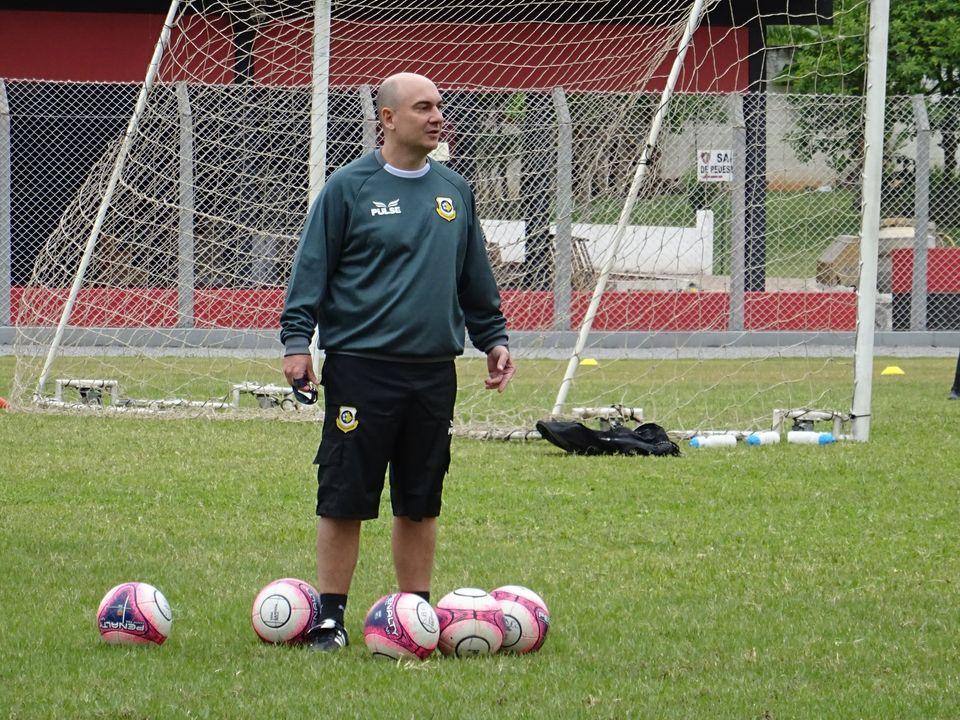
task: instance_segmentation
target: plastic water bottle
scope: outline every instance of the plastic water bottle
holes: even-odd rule
[[[835,442],[834,434],[827,432],[805,431],[788,431],[787,438],[788,443],[801,444],[814,444],[823,445]]]
[[[716,435],[702,436],[703,435],[694,436],[690,441],[690,446],[694,448],[734,447],[737,441],[735,435],[727,434],[720,434]]]
[[[769,431],[754,432],[746,438],[746,443],[751,446],[762,445],[775,444],[779,443],[781,438],[779,432],[773,430]]]

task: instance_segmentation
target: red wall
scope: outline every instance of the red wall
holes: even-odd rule
[[[400,70],[418,71],[431,77],[441,86],[473,87],[479,85],[525,89],[558,85],[581,90],[636,90],[646,79],[635,70],[638,58],[649,57],[662,40],[664,29],[650,27],[638,35],[636,27],[592,25],[569,26],[514,22],[495,26],[439,24],[369,24],[336,21],[332,29],[331,85],[338,86],[374,85],[387,75]],[[0,11],[0,77],[85,81],[142,81],[164,19],[160,14]],[[232,41],[228,24],[218,18],[208,19],[193,16],[171,40],[171,53],[162,70],[166,80],[190,75],[211,82],[229,82],[233,79]],[[745,87],[747,66],[736,59],[745,55],[746,37],[744,31],[725,28],[701,28],[696,34],[679,82],[680,90],[732,91]],[[256,79],[265,84],[307,84],[311,66],[310,36],[300,25],[269,24],[257,42]],[[646,88],[660,90],[673,57],[669,53]],[[476,42],[489,45],[482,58],[475,52]],[[611,38],[623,35],[611,54]],[[419,39],[413,45],[406,40],[412,35]],[[465,32],[470,34],[471,44],[464,43]]]

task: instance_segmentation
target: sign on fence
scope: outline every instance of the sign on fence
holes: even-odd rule
[[[719,150],[697,150],[697,163],[698,181],[703,182],[733,182],[733,163],[731,150],[727,149]]]

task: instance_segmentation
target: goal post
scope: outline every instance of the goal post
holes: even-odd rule
[[[125,134],[103,137],[100,158],[61,205],[58,221],[32,256],[32,270],[11,292],[17,355],[14,401],[18,407],[76,410],[316,417],[280,395],[278,323],[286,281],[307,209],[329,173],[375,146],[374,88],[392,72],[415,71],[433,78],[444,96],[445,132],[433,162],[445,162],[471,183],[520,371],[506,396],[483,392],[483,363],[473,351],[463,359],[456,426],[477,436],[526,437],[538,418],[574,415],[574,408],[623,408],[676,432],[768,429],[793,408],[852,420],[851,436],[866,441],[869,432],[873,329],[890,314],[890,255],[878,259],[885,130],[886,0],[784,0],[761,5],[733,0],[637,0],[631,3],[502,3],[495,7],[291,0],[270,3],[173,1]]]

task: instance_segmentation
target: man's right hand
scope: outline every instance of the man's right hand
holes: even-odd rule
[[[313,368],[312,356],[309,354],[296,354],[283,357],[283,373],[288,383],[292,386],[297,386],[297,390],[303,390],[305,394],[311,394],[318,384]],[[302,378],[306,378],[312,385],[312,387],[302,387]]]

